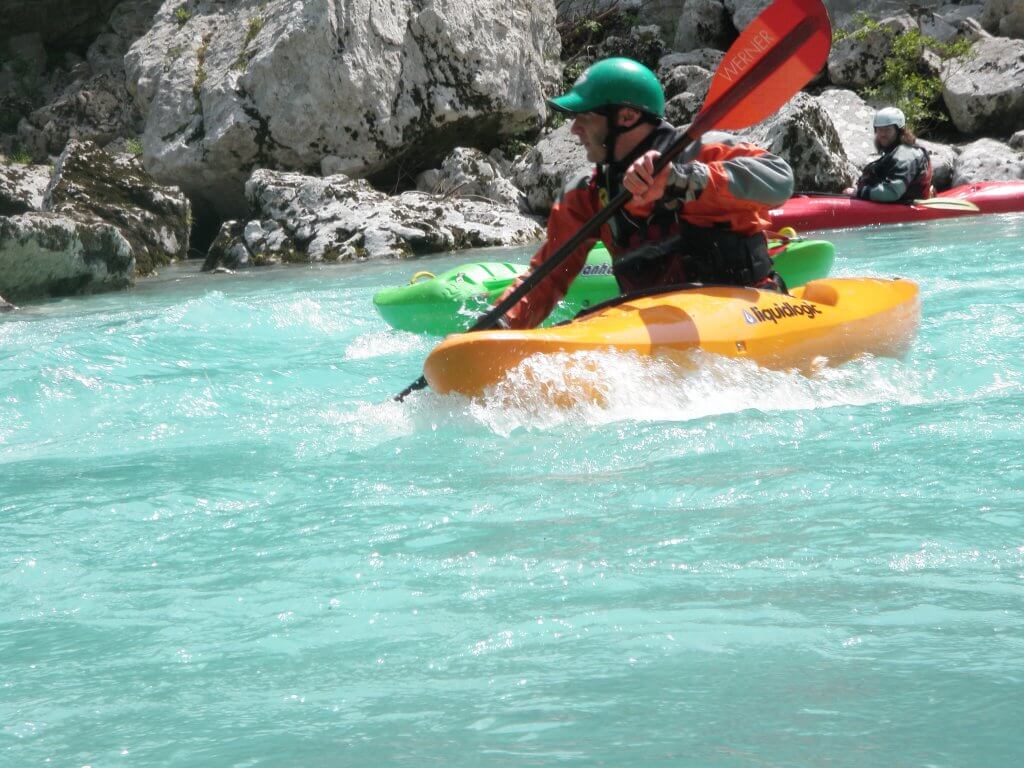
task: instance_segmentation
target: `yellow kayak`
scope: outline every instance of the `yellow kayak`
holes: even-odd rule
[[[866,278],[838,278],[813,281],[787,295],[772,291],[735,287],[700,287],[622,300],[564,325],[521,331],[503,330],[450,335],[431,352],[424,365],[424,375],[434,391],[479,396],[532,355],[607,350],[669,357],[697,348],[719,355],[749,359],[769,368],[808,370],[818,357],[833,366],[862,354],[902,357],[915,337],[920,314],[919,289],[913,281]]]

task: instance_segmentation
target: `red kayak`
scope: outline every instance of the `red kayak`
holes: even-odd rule
[[[918,204],[887,204],[871,202],[840,195],[807,196],[799,195],[790,199],[781,208],[770,211],[773,227],[776,231],[786,226],[801,231],[918,221],[990,213],[1024,212],[1024,181],[992,181],[959,186],[939,194],[930,200],[938,202],[936,208]],[[943,209],[941,201],[954,201],[965,200],[974,204],[978,210],[951,207]]]

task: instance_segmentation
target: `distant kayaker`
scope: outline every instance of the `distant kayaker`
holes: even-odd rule
[[[593,244],[600,238],[613,256],[613,269],[622,292],[693,282],[785,289],[773,269],[764,233],[769,226],[768,211],[788,199],[793,190],[793,172],[786,162],[756,146],[720,132],[709,133],[652,179],[653,162],[683,132],[664,120],[664,92],[654,73],[638,62],[622,57],[597,61],[581,75],[569,92],[547,101],[554,109],[572,116],[572,130],[596,168],[567,185],[551,210],[545,242],[531,260],[531,269],[544,262],[625,187],[634,197],[600,229],[599,237],[588,239],[507,313],[501,325],[511,328],[534,328],[544,320],[580,271]],[[521,278],[504,293],[503,298],[519,284]]]
[[[917,199],[925,199],[931,196],[932,165],[927,150],[916,144],[916,136],[907,128],[905,115],[899,108],[887,107],[876,112],[873,120],[875,145],[882,156],[866,166],[855,187],[849,188],[843,191],[860,199],[884,203],[899,203]]]

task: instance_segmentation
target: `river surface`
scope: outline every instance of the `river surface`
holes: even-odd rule
[[[825,233],[838,247],[834,275],[907,276],[923,288],[920,336],[905,360],[862,359],[809,377],[714,358],[684,377],[665,364],[609,356],[601,370],[610,396],[601,404],[557,409],[513,382],[484,403],[423,391],[400,405],[389,398],[417,376],[434,340],[388,329],[370,304],[375,290],[475,259],[527,260],[525,249],[454,254],[417,261],[264,269],[227,276],[202,275],[195,264],[172,268],[130,292],[39,303],[0,318],[0,765],[9,766],[857,766],[1020,766],[1024,759],[1024,215]]]

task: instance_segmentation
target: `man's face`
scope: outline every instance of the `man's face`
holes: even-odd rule
[[[874,133],[876,147],[881,151],[885,151],[892,147],[896,141],[898,136],[898,129],[892,125],[875,128]]]
[[[605,116],[590,112],[576,114],[571,125],[571,133],[576,136],[585,149],[588,161],[595,163],[604,163],[607,152],[604,144],[607,134],[607,124]]]

